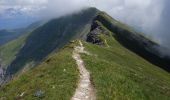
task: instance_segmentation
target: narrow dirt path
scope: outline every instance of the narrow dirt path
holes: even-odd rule
[[[81,42],[80,40],[79,42],[80,46],[76,46],[74,49],[73,54],[73,58],[75,59],[78,66],[78,68],[80,73],[80,77],[79,81],[78,86],[74,95],[71,100],[94,100],[96,99],[95,92],[93,85],[91,83],[90,78],[90,74],[86,68],[85,69],[84,63],[80,56],[80,53],[87,53],[88,55],[88,52],[84,51],[84,48],[82,43]]]

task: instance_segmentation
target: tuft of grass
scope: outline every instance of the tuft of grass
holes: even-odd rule
[[[35,100],[40,99],[47,100],[57,100],[55,99],[62,100],[69,100],[72,96],[74,92],[77,85],[77,82],[79,77],[76,63],[72,57],[73,44],[71,44],[60,50],[58,53],[54,53],[49,56],[45,61],[38,66],[27,72],[15,78],[9,83],[1,89],[0,94],[0,99],[5,98],[3,99],[12,100],[16,99],[31,100]],[[43,95],[39,97],[35,96],[36,93],[39,93],[38,91],[42,91],[40,93],[41,94]],[[23,96],[20,95],[23,94]]]
[[[120,44],[112,37],[106,36],[102,37],[105,38],[110,48],[91,44],[84,42],[84,45],[88,52],[89,52],[94,55],[86,55],[82,54],[82,57],[88,70],[91,72],[91,76],[93,81],[93,83],[97,91],[97,99],[100,100],[114,100],[112,99],[121,100],[169,100],[170,98],[170,74],[156,66],[151,64],[150,63],[134,53],[125,48]]]

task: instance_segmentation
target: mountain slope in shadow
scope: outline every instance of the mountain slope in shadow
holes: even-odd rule
[[[41,61],[42,60],[49,54],[55,50],[56,50],[62,47],[66,44],[73,39],[78,37],[82,37],[83,38],[88,30],[88,25],[96,15],[98,11],[98,10],[94,8],[91,8],[84,10],[79,13],[74,14],[51,20],[47,23],[33,31],[28,37],[24,46],[18,53],[16,58],[7,69],[7,73],[10,74],[14,74],[21,70],[25,65],[32,62],[35,64]]]
[[[165,49],[167,48],[163,48],[158,44],[152,41],[141,34],[133,30],[133,29],[126,25],[110,17],[110,16],[103,12],[102,12],[93,20],[99,22],[106,28],[113,33],[113,35],[117,40],[118,41],[127,48],[139,55],[150,62],[151,63],[158,66],[163,69],[169,72],[170,72],[170,57],[168,56],[162,56],[161,52],[156,48],[160,48]],[[92,30],[96,28],[98,26],[93,25]]]

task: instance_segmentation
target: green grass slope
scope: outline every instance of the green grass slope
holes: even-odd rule
[[[109,16],[105,15],[100,15],[95,18],[96,24],[88,22],[97,14],[92,11],[88,12],[64,18],[56,19],[41,27],[36,30],[27,38],[25,46],[21,50],[17,56],[16,60],[12,63],[8,70],[10,72],[15,73],[21,69],[22,69],[23,65],[30,61],[44,61],[35,67],[30,70],[20,74],[18,77],[14,77],[13,80],[1,88],[0,95],[0,99],[4,99],[11,100],[15,99],[34,100],[40,99],[49,100],[66,100],[70,99],[73,95],[77,86],[79,75],[76,63],[72,57],[72,53],[75,42],[66,46],[62,49],[57,48],[63,46],[73,39],[83,37],[88,33],[90,29],[89,25],[92,25],[91,33],[96,44],[98,43],[99,45],[88,43],[84,41],[83,43],[86,51],[91,55],[81,54],[81,56],[84,61],[86,67],[91,74],[91,79],[96,90],[97,96],[97,100],[165,100],[170,100],[170,74],[164,70],[150,62],[137,54],[140,52],[132,52],[129,46],[132,46],[141,52],[143,49],[144,54],[150,54],[151,52],[146,51],[146,48],[153,45],[158,45],[153,42],[149,40],[142,36],[138,35],[130,28],[125,25],[113,20]],[[88,18],[90,13],[90,19]],[[59,24],[61,26],[56,26]],[[148,45],[145,47],[146,43]],[[37,93],[39,94],[37,97]]]
[[[73,39],[78,38],[84,38],[89,31],[90,29],[89,25],[98,12],[98,10],[94,8],[89,8],[78,13],[70,15],[55,19],[52,20],[42,26],[38,28],[29,35],[23,48],[21,49],[16,58],[10,65],[7,70],[8,73],[13,74],[17,73],[18,72],[24,68],[28,63],[32,63],[36,64],[40,62],[54,50],[59,49]]]
[[[93,20],[99,22],[110,31],[112,32],[116,40],[118,41],[127,48],[139,55],[145,59],[146,59],[153,64],[154,64],[167,71],[170,72],[170,57],[166,56],[162,56],[163,54],[157,49],[156,48],[162,49],[166,49],[167,50],[166,48],[163,48],[158,44],[147,38],[142,34],[137,32],[132,29],[134,28],[129,27],[129,26],[122,23],[110,17],[110,16],[103,12],[102,12]]]
[[[108,36],[102,35],[103,40],[104,38],[108,46],[100,46],[84,42],[84,43],[86,50],[92,55],[82,55],[83,60],[85,61],[85,65],[91,73],[92,80],[95,87],[97,91],[97,100],[151,100],[169,100],[170,98],[170,75],[169,73],[150,63],[134,53],[130,51],[121,45],[116,39],[111,36]]]
[[[59,51],[60,52],[55,52],[47,58],[45,59],[43,63],[29,71],[19,76],[14,78],[11,82],[7,84],[2,88],[1,87],[0,96],[0,100],[37,100],[41,99],[46,100],[70,100],[70,99],[74,93],[78,79],[78,72],[75,61],[72,58],[73,44],[67,46]],[[41,91],[40,95],[38,96],[35,94],[39,91]],[[20,95],[24,94],[23,95],[23,96]]]
[[[130,51],[124,47],[111,36],[102,35],[100,36],[107,44],[107,46],[102,46],[91,44],[92,43],[83,42],[85,49],[92,55],[81,54],[82,57],[85,63],[86,68],[90,71],[91,75],[91,79],[97,92],[97,100],[112,100],[114,99],[121,100],[170,100],[170,74],[145,60],[141,57]],[[2,88],[0,92],[0,97],[6,99],[11,100],[16,99],[33,100],[42,99],[46,100],[47,99],[69,100],[73,96],[78,80],[78,74],[79,74],[76,63],[72,58],[72,54],[73,48],[76,43],[72,43],[74,44],[68,45],[57,53],[55,52],[45,59],[43,63],[29,71],[24,73],[19,76],[15,78],[9,83]],[[43,92],[40,97],[35,96],[36,92],[41,90]],[[19,95],[23,94],[23,96]]]
[[[0,61],[1,67],[6,68],[15,58],[17,54],[24,44],[27,36],[29,35],[27,34],[25,35],[20,37],[2,46],[0,46],[0,55],[1,63]]]

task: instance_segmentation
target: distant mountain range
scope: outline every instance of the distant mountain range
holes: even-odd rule
[[[39,21],[38,21],[34,23],[33,23],[27,27],[25,28],[11,29],[6,30],[8,29],[6,29],[0,30],[0,45],[2,45],[10,41],[15,39],[20,36],[26,33],[28,33],[40,26],[43,22]]]

